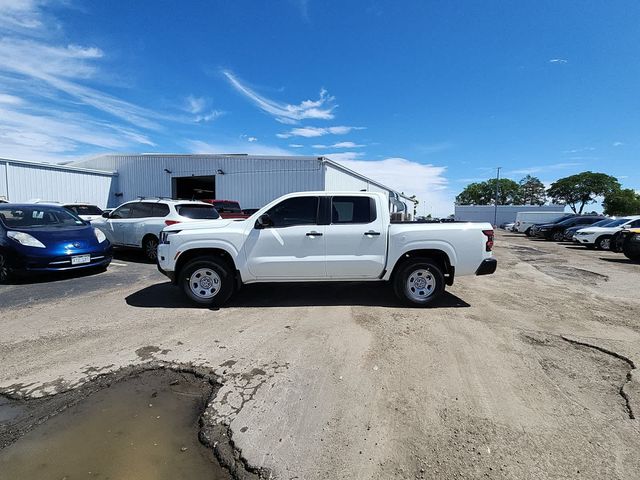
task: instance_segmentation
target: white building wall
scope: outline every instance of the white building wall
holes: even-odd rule
[[[545,205],[541,206],[531,205],[498,205],[497,225],[514,222],[518,212],[557,212],[560,216],[564,211],[565,205]],[[455,205],[455,221],[483,222],[494,223],[495,209],[495,205]]]
[[[237,200],[243,208],[259,208],[274,199],[287,193],[299,191],[321,190],[323,186],[322,162],[315,157],[277,157],[234,155],[167,155],[146,154],[142,155],[107,155],[77,163],[78,166],[117,171],[119,175],[119,195],[113,199],[111,206],[135,199],[139,196],[161,196],[172,197],[172,177],[215,175],[215,196],[219,199]],[[225,173],[218,174],[218,169]]]
[[[52,164],[8,160],[0,159],[0,195],[12,202],[25,202],[37,199],[66,203],[77,202],[86,202],[97,205],[102,208],[106,207],[117,183],[117,176],[108,172],[96,172]]]

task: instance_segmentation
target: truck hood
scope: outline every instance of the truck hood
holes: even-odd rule
[[[224,228],[225,227],[243,220],[224,219],[220,218],[221,219],[184,222],[178,223],[164,228],[164,231],[170,232],[173,231],[190,231],[208,229]]]

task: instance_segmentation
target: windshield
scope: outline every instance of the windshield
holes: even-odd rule
[[[24,229],[53,227],[56,228],[85,225],[85,222],[71,212],[61,207],[49,207],[36,205],[30,206],[17,206],[8,204],[0,206],[0,219],[8,228]]]
[[[614,220],[608,224],[607,223],[607,227],[615,227],[620,226],[632,220],[631,218],[619,218],[621,219]]]
[[[68,205],[64,207],[66,208],[74,213],[78,215],[102,215],[103,211],[96,206],[92,205]]]
[[[215,208],[210,205],[199,205],[189,204],[187,205],[177,205],[176,210],[179,215],[192,219],[201,219],[205,220],[212,219],[218,219],[219,215]]]
[[[214,207],[220,211],[231,213],[242,213],[239,203],[235,202],[225,201],[220,202],[213,202]]]
[[[591,225],[593,227],[599,227],[608,226],[612,223],[616,221],[615,220],[610,218],[606,218],[606,219],[601,220]]]

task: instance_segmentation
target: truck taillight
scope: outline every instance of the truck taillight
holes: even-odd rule
[[[483,230],[483,234],[487,237],[486,245],[485,243],[486,252],[491,252],[494,245],[494,230]]]
[[[180,221],[174,220],[165,220],[165,222],[164,222],[166,226],[170,226],[175,224],[180,223]]]

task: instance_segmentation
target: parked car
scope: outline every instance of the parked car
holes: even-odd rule
[[[243,219],[248,218],[248,214],[244,213],[237,201],[227,200],[205,199],[203,202],[209,203],[213,205],[223,219]]]
[[[636,261],[640,261],[640,228],[632,228],[630,229],[626,229],[619,232],[620,236],[619,235],[621,246],[622,244],[621,250],[624,255],[631,260]]]
[[[96,206],[91,204],[85,203],[71,203],[69,204],[63,204],[63,207],[71,211],[84,220],[89,222],[96,219],[100,218],[103,214],[103,210]]]
[[[604,219],[604,217],[602,216],[577,215],[577,216],[570,217],[555,223],[544,224],[539,226],[536,231],[536,237],[561,242],[564,238],[565,230],[570,227],[579,226],[585,227],[591,225]]]
[[[134,201],[126,202],[111,212],[96,220],[92,220],[92,225],[100,229],[114,246],[136,248],[141,249],[146,257],[152,261],[156,260],[157,253],[158,239],[163,228],[169,225],[197,220],[215,220],[220,218],[218,213],[212,205],[203,202],[195,201],[160,199],[141,199]]]
[[[557,222],[567,217],[571,214],[566,214],[554,212],[537,211],[539,212],[517,212],[514,229],[515,232],[524,233],[529,237],[531,234],[531,229],[534,225],[538,225]]]
[[[564,233],[564,241],[573,241],[575,235],[578,230],[585,228],[585,225],[577,225],[566,229]],[[594,227],[604,226],[612,222],[616,217],[606,217],[601,220],[592,224],[591,226]]]
[[[243,209],[242,212],[248,217],[252,215],[258,211],[260,209],[254,208],[250,209]]]
[[[169,226],[163,230],[158,251],[158,268],[168,277],[196,304],[207,306],[223,304],[241,284],[261,282],[370,281],[389,281],[396,293],[405,303],[415,306],[427,306],[443,293],[446,285],[453,285],[454,276],[492,274],[496,269],[497,263],[492,254],[494,232],[490,223],[432,224],[413,222],[394,223],[390,221],[389,203],[385,194],[374,192],[356,192],[340,193],[323,191],[292,193],[273,201],[258,211],[252,218],[241,221],[230,220]]]
[[[103,233],[61,206],[34,204],[24,204],[2,203],[0,207],[0,281],[6,282],[12,274],[46,272],[90,268],[107,268],[112,258],[111,245]]]
[[[597,227],[593,226],[578,230],[574,237],[574,241],[578,244],[586,246],[588,248],[595,248],[605,250],[609,249],[613,235],[624,228],[633,228],[640,227],[640,215],[619,218],[611,222],[605,226]]]
[[[498,227],[507,231],[513,231],[513,229],[515,226],[515,222],[505,222]]]

